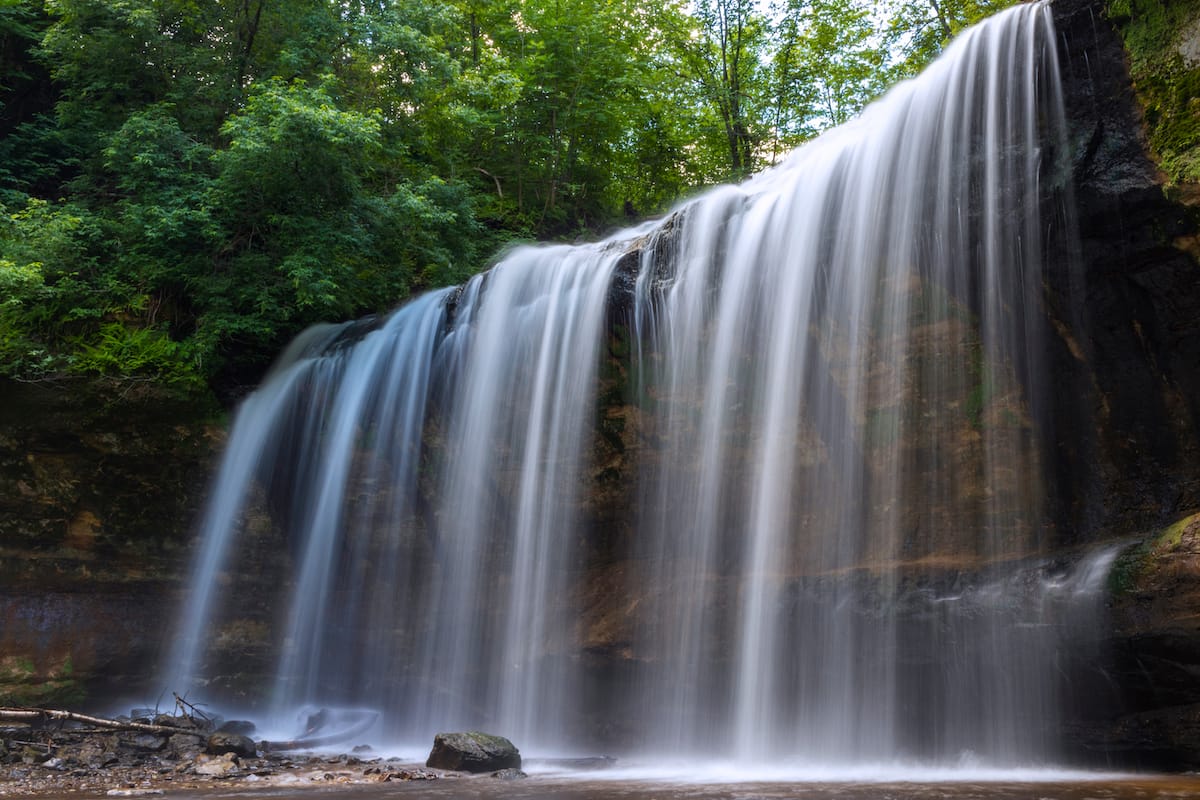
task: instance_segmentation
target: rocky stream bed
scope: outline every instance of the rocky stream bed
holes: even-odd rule
[[[380,756],[365,744],[346,748],[350,751],[316,753],[304,748],[316,738],[290,742],[254,741],[252,723],[233,721],[228,722],[192,714],[137,714],[112,720],[96,718],[97,724],[81,719],[45,717],[17,724],[0,722],[0,796],[52,796],[78,794],[128,797],[191,790],[229,791],[373,784],[475,777],[517,781],[527,775],[510,764],[521,764],[514,747],[507,768],[492,770],[467,766],[460,770],[438,770],[404,760]],[[15,709],[3,709],[10,712],[10,717],[23,712]]]

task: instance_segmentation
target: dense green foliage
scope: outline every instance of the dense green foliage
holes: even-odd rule
[[[253,381],[282,342],[309,323],[386,310],[422,288],[463,280],[509,240],[572,236],[608,228],[627,216],[661,212],[683,195],[720,181],[742,178],[826,127],[846,120],[889,83],[929,61],[959,28],[1011,0],[892,0],[781,0],[773,6],[748,0],[450,0],[0,0],[0,375],[30,380],[78,373],[151,380],[189,392]]]
[[[1108,7],[1109,15],[1122,33],[1130,58],[1130,70],[1145,111],[1149,142],[1169,180],[1175,183],[1200,183],[1200,3],[1195,0],[1110,0]]]

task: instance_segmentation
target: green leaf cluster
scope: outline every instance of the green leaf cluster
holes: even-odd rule
[[[882,4],[851,0],[576,0],[0,0],[0,375],[31,380],[79,373],[159,382],[186,392],[236,392],[255,381],[283,343],[305,325],[387,310],[419,290],[465,279],[511,240],[591,235],[632,216],[662,212],[684,195],[717,182],[740,178],[780,157],[784,150],[853,114],[891,80],[936,53],[952,30],[1005,2],[950,0]]]

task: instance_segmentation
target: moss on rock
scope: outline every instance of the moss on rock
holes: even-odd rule
[[[57,707],[76,706],[84,702],[87,696],[86,688],[73,677],[74,673],[72,658],[69,654],[60,662],[41,670],[28,656],[0,656],[0,706],[53,706]]]
[[[1110,0],[1107,5],[1108,15],[1123,37],[1130,60],[1130,72],[1144,109],[1149,143],[1171,184],[1200,184],[1200,0]]]
[[[1127,547],[1117,558],[1110,573],[1109,586],[1112,594],[1119,596],[1141,591],[1154,570],[1161,569],[1165,563],[1170,562],[1173,555],[1184,549],[1184,535],[1195,537],[1200,535],[1200,512],[1182,518],[1140,541]]]

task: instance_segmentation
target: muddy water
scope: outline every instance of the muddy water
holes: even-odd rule
[[[321,785],[257,787],[244,783],[231,783],[201,790],[166,790],[163,796],[177,800],[211,800],[225,798],[276,800],[319,800],[333,796],[353,800],[384,800],[388,798],[455,798],[489,800],[750,800],[1116,800],[1138,800],[1154,798],[1200,798],[1200,774],[1176,776],[1124,776],[1098,780],[1019,782],[972,781],[868,783],[758,783],[748,782],[728,784],[606,780],[537,776],[513,782],[486,777],[445,778],[437,781],[413,781],[368,785]],[[51,798],[79,800],[90,795],[42,795]]]

